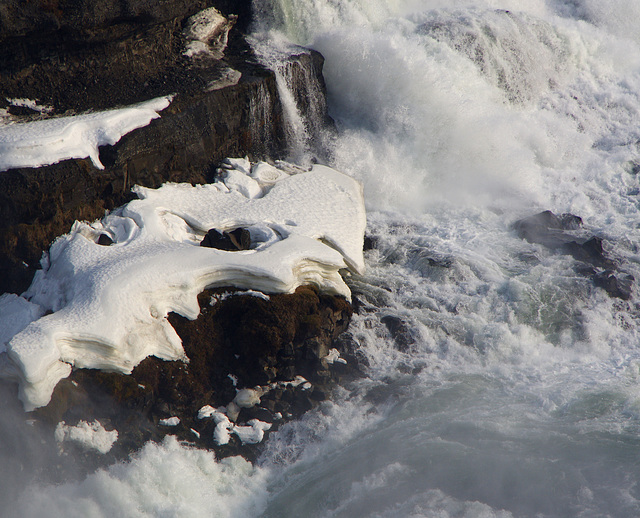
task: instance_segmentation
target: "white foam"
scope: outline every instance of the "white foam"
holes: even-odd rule
[[[31,302],[12,302],[22,307],[19,319],[24,323],[33,319],[34,303],[37,310],[54,312],[32,322],[10,339],[6,348],[9,359],[21,373],[20,396],[27,409],[47,404],[57,382],[70,373],[71,367],[100,369],[128,373],[145,357],[153,355],[163,359],[187,361],[180,339],[165,317],[172,311],[194,320],[199,314],[197,296],[205,287],[228,286],[270,292],[292,293],[301,284],[313,284],[328,293],[350,297],[350,292],[340,274],[343,268],[362,273],[364,266],[362,253],[365,218],[361,187],[356,181],[324,166],[315,166],[311,171],[291,176],[286,175],[259,198],[251,198],[234,182],[228,186],[220,182],[207,185],[168,184],[156,190],[139,187],[135,189],[140,198],[92,225],[76,222],[70,233],[53,244],[25,297]],[[251,236],[261,237],[254,249],[232,252],[198,246],[202,236],[210,227],[223,230],[240,227],[258,228]],[[110,247],[96,244],[101,234],[108,234],[115,242]]]
[[[178,442],[175,437],[169,436],[160,444],[150,442],[129,462],[116,464],[105,470],[101,470],[88,476],[84,480],[56,485],[43,485],[31,484],[26,488],[19,502],[8,510],[6,505],[2,511],[8,511],[7,516],[67,518],[119,516],[142,518],[163,517],[203,517],[240,518],[260,515],[266,501],[269,470],[254,467],[247,461],[239,457],[230,457],[217,461],[214,452],[192,448]]]
[[[67,117],[62,117],[23,123],[17,123],[4,127],[0,133],[0,171],[23,167],[38,167],[52,164],[68,159],[89,157],[96,168],[105,169],[99,159],[99,145],[113,145],[119,141],[122,136],[136,129],[147,125],[154,119],[160,117],[159,112],[168,107],[173,97],[167,96],[122,108]]]
[[[404,416],[396,424],[388,414],[380,426],[364,426],[352,414],[337,423],[337,428],[357,430],[354,440],[340,439],[333,456],[321,452],[312,463],[306,454],[331,444],[331,434],[310,424],[304,433],[292,422],[270,436],[268,444],[287,443],[269,459],[295,462],[282,478],[284,490],[265,515],[414,516],[494,516],[551,514],[638,514],[635,463],[617,452],[633,451],[638,401],[638,312],[635,304],[612,299],[575,272],[573,258],[557,256],[519,239],[508,225],[518,218],[546,209],[583,215],[587,229],[606,237],[611,251],[638,280],[638,104],[640,80],[638,57],[637,4],[626,0],[549,1],[435,0],[420,3],[424,12],[400,19],[367,17],[365,11],[379,9],[385,14],[408,1],[353,1],[277,0],[259,3],[283,20],[277,26],[298,43],[310,43],[324,55],[331,114],[340,128],[331,150],[337,167],[363,179],[370,214],[368,231],[377,245],[369,254],[369,272],[358,286],[365,310],[354,316],[350,326],[379,407],[384,400]],[[380,320],[391,313],[406,325],[406,333],[390,331]],[[415,472],[387,477],[383,466],[406,462]],[[572,11],[565,19],[550,12],[554,8]],[[435,392],[432,400],[421,400],[420,390]],[[411,431],[406,426],[421,416],[425,421]],[[348,407],[354,391],[336,404]],[[348,456],[349,447],[362,446],[358,455]],[[397,454],[401,444],[408,445],[405,459]],[[321,446],[307,444],[319,435]],[[509,479],[509,492],[499,482]],[[389,450],[388,462],[378,463]]]

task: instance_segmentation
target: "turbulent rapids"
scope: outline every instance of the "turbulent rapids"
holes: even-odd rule
[[[366,273],[352,275],[347,282],[358,310],[348,330],[365,376],[337,388],[331,399],[300,420],[288,423],[270,436],[256,466],[237,458],[217,461],[212,453],[191,449],[173,440],[148,445],[131,461],[59,486],[27,487],[16,506],[19,516],[158,516],[495,517],[640,516],[640,249],[640,7],[632,0],[534,0],[530,2],[478,0],[254,0],[253,44],[262,60],[276,70],[280,51],[301,44],[323,53],[329,111],[338,131],[324,133],[317,122],[299,116],[293,93],[285,110],[294,136],[291,154],[307,164],[319,158],[363,183],[367,217]],[[513,223],[544,211],[581,218],[582,225],[560,230],[581,245],[595,237],[609,263],[589,264],[590,276],[577,255],[521,238]],[[595,279],[613,265],[631,280],[628,297],[611,296]],[[287,74],[280,70],[279,87],[287,89]]]

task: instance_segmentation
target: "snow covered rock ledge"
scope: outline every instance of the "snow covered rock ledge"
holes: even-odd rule
[[[220,182],[205,185],[167,184],[159,189],[136,188],[139,198],[94,224],[76,223],[71,232],[55,241],[24,298],[48,314],[33,321],[0,346],[0,377],[16,379],[26,410],[46,405],[58,381],[68,376],[72,368],[92,368],[129,374],[146,356],[188,361],[179,337],[166,318],[170,311],[194,320],[200,311],[196,296],[207,287],[228,286],[274,293],[291,293],[302,284],[316,285],[322,292],[351,297],[339,271],[361,272],[365,264],[362,256],[365,216],[361,184],[342,174],[319,164],[306,173],[284,165],[269,172],[267,163],[252,166],[245,160],[228,160]],[[228,230],[240,227],[250,230],[252,246],[249,250],[227,251],[198,246],[209,229]],[[40,313],[19,299],[13,299],[11,315],[23,309],[33,316]]]
[[[154,119],[160,117],[159,112],[168,107],[171,101],[172,96],[165,96],[127,107],[73,116],[53,118],[27,123],[19,123],[3,126],[0,135],[0,172],[13,168],[32,167],[40,167],[73,158],[90,158],[94,166],[99,169],[105,169],[99,158],[99,146],[116,144],[122,136],[134,130],[147,125]]]

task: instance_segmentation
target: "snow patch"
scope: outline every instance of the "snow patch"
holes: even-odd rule
[[[66,117],[53,118],[25,123],[18,123],[5,126],[0,133],[0,171],[23,167],[38,167],[52,164],[68,159],[89,157],[96,168],[105,169],[99,159],[99,145],[113,145],[119,141],[122,136],[134,130],[147,125],[154,119],[160,117],[159,112],[167,108],[172,100],[170,95],[123,108]]]
[[[262,441],[264,437],[264,432],[269,430],[272,425],[255,419],[250,420],[246,425],[237,425],[230,420],[228,416],[224,413],[224,409],[220,409],[211,413],[208,417],[214,420],[216,424],[213,435],[217,445],[225,445],[229,443],[232,434],[236,434],[243,444],[256,444]]]
[[[180,418],[179,418],[175,416],[168,418],[159,420],[159,425],[163,426],[174,427],[180,424]]]
[[[216,409],[209,405],[204,405],[206,406],[201,407],[198,413],[197,417],[199,420],[212,417],[213,414],[216,413]]]
[[[6,351],[6,345],[13,336],[20,332],[32,322],[41,317],[44,313],[42,307],[32,303],[24,298],[14,294],[6,293],[0,296],[0,354]]]
[[[255,419],[251,420],[244,425],[235,423],[241,408],[252,408],[260,403],[260,398],[271,390],[291,386],[296,387],[300,386],[302,390],[309,390],[313,386],[303,376],[297,376],[293,381],[277,381],[264,386],[257,386],[253,388],[245,388],[238,391],[235,398],[225,407],[214,408],[209,405],[202,406],[197,414],[197,419],[212,419],[216,424],[213,435],[216,444],[221,445],[228,444],[232,434],[236,434],[243,444],[255,444],[261,442],[264,437],[264,432],[270,430],[272,425]],[[281,420],[284,416],[279,412],[273,415],[275,420]]]
[[[330,364],[337,363],[347,364],[346,360],[340,357],[340,352],[336,349],[334,348],[333,347],[323,359],[326,363]]]
[[[237,392],[234,402],[241,408],[251,408],[255,406],[260,403],[260,399],[264,392],[260,389],[249,389],[245,388]]]
[[[192,58],[199,55],[208,55],[216,59],[221,59],[228,42],[228,33],[235,23],[236,18],[232,16],[228,19],[223,16],[216,8],[210,7],[194,15],[189,18],[183,33],[188,42],[183,55]]]
[[[44,115],[49,114],[53,112],[53,107],[48,105],[41,105],[35,100],[24,98],[6,98],[7,102],[11,105],[17,107],[24,107]]]
[[[239,426],[237,425],[232,428],[232,432],[237,435],[243,444],[256,444],[261,442],[264,437],[264,432],[269,430],[272,425],[258,420],[259,419],[252,419],[246,424],[249,426]]]
[[[258,291],[252,290],[241,290],[243,291],[228,292],[224,292],[220,294],[216,294],[211,297],[210,301],[210,305],[212,306],[229,298],[237,296],[251,296],[262,299],[268,301],[270,300],[270,296],[264,293]]]
[[[68,426],[63,420],[58,424],[55,431],[55,438],[58,443],[71,442],[75,443],[86,450],[95,450],[102,454],[108,453],[118,438],[118,434],[117,430],[107,431],[97,419],[91,423],[80,420],[76,426]]]
[[[263,187],[270,186],[276,183],[286,177],[288,173],[265,162],[260,162],[252,166],[250,176],[258,182]]]

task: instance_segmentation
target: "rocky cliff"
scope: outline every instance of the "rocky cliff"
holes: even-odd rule
[[[88,160],[69,160],[46,167],[15,169],[0,174],[0,292],[21,293],[29,285],[42,253],[56,236],[67,232],[74,220],[92,220],[130,199],[130,188],[137,184],[156,188],[166,181],[195,183],[210,180],[218,163],[227,156],[248,156],[253,159],[280,158],[286,153],[286,127],[274,74],[258,62],[244,36],[250,20],[250,1],[113,1],[99,3],[78,1],[0,2],[0,106],[11,121],[24,121],[122,106],[165,95],[175,95],[172,104],[151,124],[124,136],[116,145],[100,148],[100,160],[106,169],[99,170]],[[229,20],[224,43],[215,53],[185,54],[189,41],[188,24],[192,15],[214,4]],[[322,87],[322,56],[311,51],[291,57],[294,67],[312,75]],[[38,110],[23,104],[22,98],[37,101]]]
[[[131,187],[137,184],[155,188],[166,182],[204,183],[213,180],[216,168],[226,156],[247,156],[252,159],[280,159],[287,153],[287,127],[274,73],[259,63],[245,37],[251,18],[250,0],[108,0],[98,3],[80,0],[0,1],[0,108],[4,123],[22,122],[124,106],[161,96],[173,95],[172,104],[148,125],[125,135],[116,145],[100,147],[99,159],[105,169],[98,169],[90,159],[70,159],[45,167],[12,169],[0,172],[0,292],[22,293],[29,285],[43,252],[56,237],[68,231],[75,220],[94,220],[131,199]],[[95,419],[120,430],[121,439],[111,455],[120,458],[149,440],[170,432],[212,448],[215,421],[196,419],[200,406],[230,404],[238,388],[263,385],[263,405],[244,406],[237,423],[257,418],[274,421],[299,414],[323,399],[332,379],[347,372],[343,362],[327,361],[327,352],[349,323],[351,304],[339,297],[322,295],[312,288],[300,288],[295,294],[273,296],[269,302],[251,297],[232,297],[213,308],[203,302],[201,316],[194,323],[171,314],[170,318],[183,341],[189,364],[147,358],[130,376],[77,370],[57,388],[51,404],[33,414],[36,422],[49,429],[62,419],[69,423]],[[301,49],[286,68],[288,77],[299,104],[320,125],[330,123],[324,103],[305,103],[311,77],[314,89],[323,93],[322,55]],[[189,55],[192,16],[214,5],[226,18],[221,30],[204,42],[205,51]],[[312,387],[283,383],[302,374],[312,381]],[[160,421],[180,415],[181,425],[171,429]],[[225,454],[236,453],[240,440],[231,440]]]

